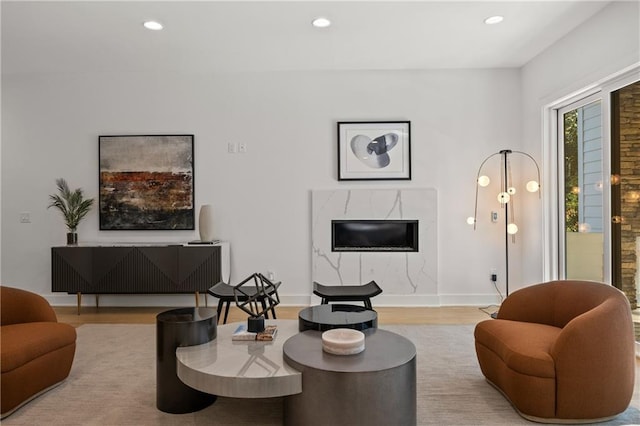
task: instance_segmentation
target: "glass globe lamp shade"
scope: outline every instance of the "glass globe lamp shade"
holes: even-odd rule
[[[517,233],[518,232],[518,228],[516,224],[512,223],[509,223],[507,227],[507,233],[511,235],[513,235]]]
[[[503,192],[499,193],[497,198],[498,200],[501,204],[505,204],[509,202],[510,200],[510,195],[506,192]]]
[[[475,223],[475,218],[473,217],[468,217],[466,220],[467,224],[472,225]]]
[[[516,193],[516,188],[514,187],[510,187],[507,189],[507,193],[511,195],[517,194]]]
[[[527,191],[530,192],[537,192],[539,189],[539,183],[536,181],[532,180],[532,181],[527,182],[526,187]]]
[[[490,183],[490,179],[488,176],[484,175],[478,178],[478,185],[482,186],[480,187],[485,187],[489,185]]]

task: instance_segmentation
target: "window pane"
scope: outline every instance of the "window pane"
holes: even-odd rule
[[[582,279],[604,281],[603,246],[603,165],[601,102],[597,101],[567,112],[563,116],[564,172],[565,179],[564,186],[566,261],[566,279]]]
[[[636,325],[636,340],[640,340],[640,313],[638,309],[640,270],[638,266],[640,255],[640,82],[636,82],[612,93],[612,172],[611,185],[612,207],[612,266],[613,284],[625,293],[634,312],[634,321]]]

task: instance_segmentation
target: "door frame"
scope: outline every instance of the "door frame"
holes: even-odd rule
[[[563,279],[565,254],[564,249],[564,237],[561,237],[564,224],[563,214],[564,210],[564,167],[560,168],[562,155],[559,133],[562,127],[559,119],[561,110],[572,105],[580,106],[600,98],[602,110],[603,186],[603,219],[604,257],[604,281],[610,284],[612,279],[611,256],[611,198],[610,194],[611,160],[611,93],[630,84],[640,80],[640,63],[636,63],[616,73],[543,106],[543,144],[542,148],[543,158],[542,171],[544,183],[542,197],[544,201],[543,240],[543,281]]]

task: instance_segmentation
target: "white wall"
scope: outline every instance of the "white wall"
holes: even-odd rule
[[[430,187],[438,190],[438,290],[441,304],[488,303],[496,298],[487,276],[490,269],[497,268],[500,279],[504,274],[501,224],[484,224],[474,233],[464,220],[472,214],[475,173],[482,158],[503,148],[522,149],[542,161],[542,110],[545,105],[639,61],[638,2],[615,2],[530,62],[521,70],[463,70],[459,71],[246,73],[229,75],[177,74],[67,74],[2,76],[2,130],[1,283],[26,288],[45,295],[56,304],[75,304],[75,297],[50,293],[50,246],[64,244],[64,225],[57,212],[46,209],[48,195],[55,190],[54,179],[63,176],[74,186],[82,186],[89,196],[97,196],[98,134],[193,133],[196,139],[196,204],[214,203],[219,237],[232,243],[232,278],[239,279],[251,272],[273,270],[282,282],[283,303],[307,303],[310,295],[310,190],[315,189]],[[413,181],[409,182],[336,182],[336,120],[412,120]],[[523,210],[524,220],[516,247],[511,251],[511,290],[543,279],[543,203],[533,200]],[[184,241],[196,238],[196,232],[99,232],[95,208],[79,228],[81,241]],[[101,304],[124,305],[180,305],[194,302],[190,296],[102,296]],[[227,142],[247,142],[247,154],[227,154]],[[32,224],[19,224],[19,213],[31,212]]]
[[[528,151],[537,158],[543,158],[543,111],[545,106],[589,86],[640,61],[640,2],[632,2],[613,2],[596,15],[528,63],[522,70],[522,140]],[[521,282],[523,286],[543,279],[542,266],[547,251],[543,244],[543,232],[551,233],[557,231],[553,229],[544,230],[541,226],[543,212],[550,210],[540,207],[529,209],[520,259],[526,259],[521,268],[522,274]],[[546,194],[552,198],[558,194]],[[544,202],[549,203],[548,197]]]
[[[446,70],[418,72],[309,72],[221,74],[90,74],[2,75],[2,283],[29,289],[47,296],[54,304],[75,304],[75,296],[50,293],[50,247],[65,243],[65,228],[58,212],[46,209],[49,194],[55,191],[54,179],[64,176],[73,187],[82,187],[88,196],[98,196],[98,134],[195,133],[195,189],[197,206],[208,202],[215,206],[217,237],[231,242],[233,282],[255,271],[272,271],[284,282],[280,293],[284,304],[308,304],[311,286],[310,225],[310,191],[316,189],[379,188],[435,188],[438,192],[438,292],[442,304],[484,304],[497,300],[488,278],[490,268],[503,269],[503,241],[500,225],[485,224],[474,233],[464,220],[473,213],[475,174],[480,161],[489,154],[503,148],[520,148],[520,86],[518,70]],[[336,178],[336,121],[379,120],[411,120],[413,180],[409,182],[338,182]],[[147,242],[186,241],[196,238],[196,232],[148,231],[99,231],[96,208],[79,227],[80,242]],[[102,305],[174,305],[194,303],[192,296],[102,296]],[[227,143],[247,143],[247,154],[227,154]],[[31,224],[19,224],[19,213],[31,212]]]

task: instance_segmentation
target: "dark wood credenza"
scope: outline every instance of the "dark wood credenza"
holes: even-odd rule
[[[103,294],[176,294],[195,293],[197,306],[200,292],[205,293],[213,285],[221,280],[221,247],[217,245],[121,245],[99,246],[70,246],[52,247],[52,291],[78,295],[78,314],[80,310],[82,294],[95,294],[97,303],[97,296]]]

